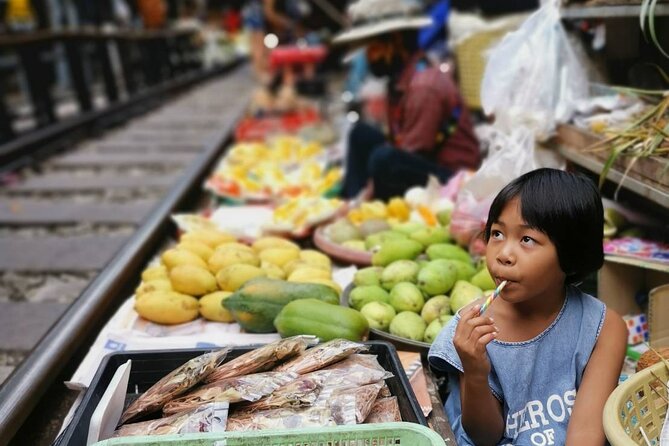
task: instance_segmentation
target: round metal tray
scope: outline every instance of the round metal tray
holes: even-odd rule
[[[324,229],[326,225],[321,225],[314,231],[313,240],[315,245],[322,251],[327,254],[333,259],[346,264],[353,264],[359,266],[371,266],[372,253],[364,251],[354,250],[335,243],[331,241],[325,236]]]

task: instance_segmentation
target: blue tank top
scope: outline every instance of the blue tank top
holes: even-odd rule
[[[488,381],[493,394],[502,403],[505,422],[505,432],[498,445],[533,446],[565,444],[568,423],[584,371],[603,325],[606,308],[602,302],[572,286],[568,286],[565,302],[557,317],[549,327],[533,339],[521,342],[507,342],[494,340],[486,346],[491,365],[491,371]],[[448,396],[445,403],[445,410],[459,446],[474,445],[462,427],[459,382],[459,372],[463,371],[462,364],[453,344],[453,338],[459,318],[457,314],[442,330],[429,351],[428,358],[432,366],[448,373]]]

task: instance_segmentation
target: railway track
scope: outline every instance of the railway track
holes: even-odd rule
[[[66,389],[62,383],[72,372],[107,319],[137,283],[140,269],[166,239],[172,228],[168,218],[173,211],[195,209],[202,198],[201,182],[223,151],[253,86],[250,70],[241,66],[218,79],[210,81],[163,105],[158,109],[105,133],[98,139],[83,141],[70,149],[16,175],[7,175],[0,191],[0,381],[4,381],[0,390],[0,444],[50,445],[77,394]]]

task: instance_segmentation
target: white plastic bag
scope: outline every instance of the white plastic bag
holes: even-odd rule
[[[587,77],[570,43],[560,20],[559,8],[557,0],[548,0],[515,31],[506,35],[499,44],[492,49],[485,69],[481,90],[482,105],[486,113],[495,115],[496,125],[509,129],[522,125],[534,131],[538,139],[543,140],[552,134],[557,123],[566,122],[574,111],[576,101],[587,96]]]

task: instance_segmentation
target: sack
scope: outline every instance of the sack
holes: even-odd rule
[[[544,140],[552,134],[557,123],[566,122],[574,111],[576,101],[587,96],[588,83],[587,76],[570,44],[566,32],[561,24],[558,0],[548,0],[516,30],[506,35],[499,44],[492,49],[485,69],[481,90],[481,101],[486,114],[495,114],[495,125],[510,130],[521,125],[533,131],[540,140]]]

